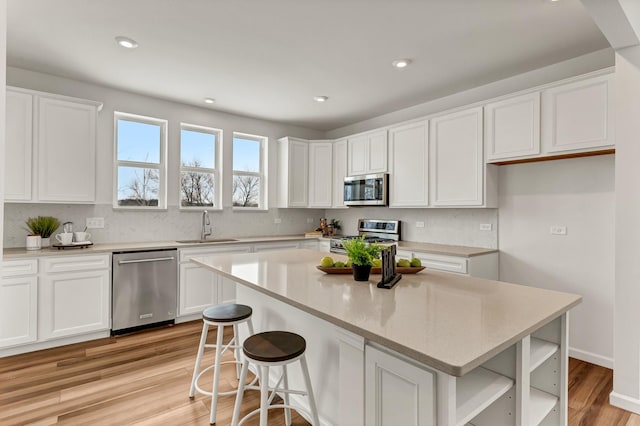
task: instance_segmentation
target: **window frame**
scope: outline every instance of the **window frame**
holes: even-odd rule
[[[268,159],[268,137],[240,132],[233,132],[231,144],[232,154],[231,169],[232,167],[232,175],[230,184],[231,200],[231,204],[234,211],[268,211],[268,186],[267,181]],[[260,168],[260,172],[252,172],[237,170],[233,169],[234,142],[236,138],[259,142],[260,157],[259,162]],[[241,176],[256,176],[260,178],[260,195],[257,207],[242,207],[233,205],[233,180],[236,175]]]
[[[168,120],[117,111],[114,111],[114,140],[113,163],[113,209],[124,210],[167,210],[167,150]],[[149,163],[136,161],[118,160],[118,120],[130,121],[145,124],[160,126],[160,142],[159,163]],[[159,174],[158,206],[122,206],[118,204],[118,171],[121,166],[127,167],[150,168],[157,169]]]
[[[179,209],[188,211],[199,210],[222,210],[222,189],[223,173],[222,160],[223,130],[215,128],[187,123],[181,122],[180,125],[179,151],[178,200],[178,205]],[[183,166],[182,155],[182,130],[211,134],[216,137],[214,149],[215,160],[213,169],[202,167],[187,167]],[[182,206],[182,195],[181,180],[183,171],[191,171],[199,173],[209,173],[214,175],[214,206]]]

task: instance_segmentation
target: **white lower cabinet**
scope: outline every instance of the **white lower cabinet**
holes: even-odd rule
[[[496,252],[483,254],[469,257],[465,257],[419,252],[409,250],[397,249],[396,259],[410,259],[415,258],[419,259],[425,268],[430,269],[467,275],[479,278],[483,278],[496,280],[499,278],[498,259],[498,253]]]
[[[233,303],[235,299],[235,285],[232,281],[209,270],[192,263],[190,259],[214,254],[245,253],[251,252],[251,245],[238,245],[191,249],[180,249],[179,254],[180,263],[179,270],[178,317],[199,314],[208,306],[225,303]]]
[[[365,351],[365,425],[386,426],[400,425],[413,426],[431,426],[436,424],[436,408],[435,373],[419,366],[371,346],[367,345]]]
[[[46,340],[76,335],[95,331],[106,330],[110,329],[110,255],[92,255],[90,256],[68,256],[40,259],[40,271],[41,269],[38,315],[39,340]]]
[[[0,283],[0,348],[35,342],[37,338],[37,303],[38,299],[37,284],[37,260],[19,260],[17,261],[3,261],[2,276]]]

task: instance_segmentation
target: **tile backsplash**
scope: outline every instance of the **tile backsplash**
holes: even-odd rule
[[[4,232],[4,247],[24,247],[27,232],[25,222],[28,217],[44,215],[57,217],[61,222],[70,221],[74,223],[74,230],[83,230],[87,217],[104,217],[106,226],[102,229],[90,229],[93,241],[98,243],[148,241],[170,241],[178,239],[196,239],[200,237],[202,211],[185,211],[173,206],[164,211],[130,211],[114,210],[111,205],[16,204],[12,203],[5,203]],[[209,215],[213,233],[212,238],[302,234],[310,230],[319,223],[319,219],[324,216],[324,211],[313,209],[272,209],[262,212],[244,212],[234,211],[231,207],[223,210],[212,210]],[[276,218],[282,219],[280,224],[273,223]],[[308,218],[312,218],[313,224],[306,223]]]

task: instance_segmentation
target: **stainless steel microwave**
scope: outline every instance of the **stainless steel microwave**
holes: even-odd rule
[[[382,173],[376,174],[344,177],[344,204],[348,206],[384,206],[388,205],[388,174]]]

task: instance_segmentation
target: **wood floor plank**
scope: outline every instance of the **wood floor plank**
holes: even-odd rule
[[[201,321],[194,322],[123,336],[109,338],[0,359],[0,425],[119,425],[124,424],[147,425],[208,425],[211,397],[198,394],[192,401],[188,395],[201,329]],[[612,406],[607,402],[613,381],[611,370],[570,358],[569,367],[569,426],[640,426],[640,417]],[[235,399],[233,395],[218,398],[217,425],[230,425]],[[229,364],[222,367],[220,381],[221,391],[237,389],[234,365]],[[241,413],[246,414],[259,407],[259,392],[246,391]],[[269,425],[284,425],[284,410],[276,409],[269,412]],[[201,377],[200,386],[210,390],[212,383],[212,372]],[[309,424],[300,415],[293,412],[293,425],[300,426]],[[203,367],[213,363],[213,350],[205,351]],[[246,425],[259,425],[259,419],[256,415]],[[215,341],[215,328],[209,334],[209,342]],[[225,361],[233,359],[233,353],[227,352],[224,356]],[[231,332],[229,328],[224,340],[229,340]]]

